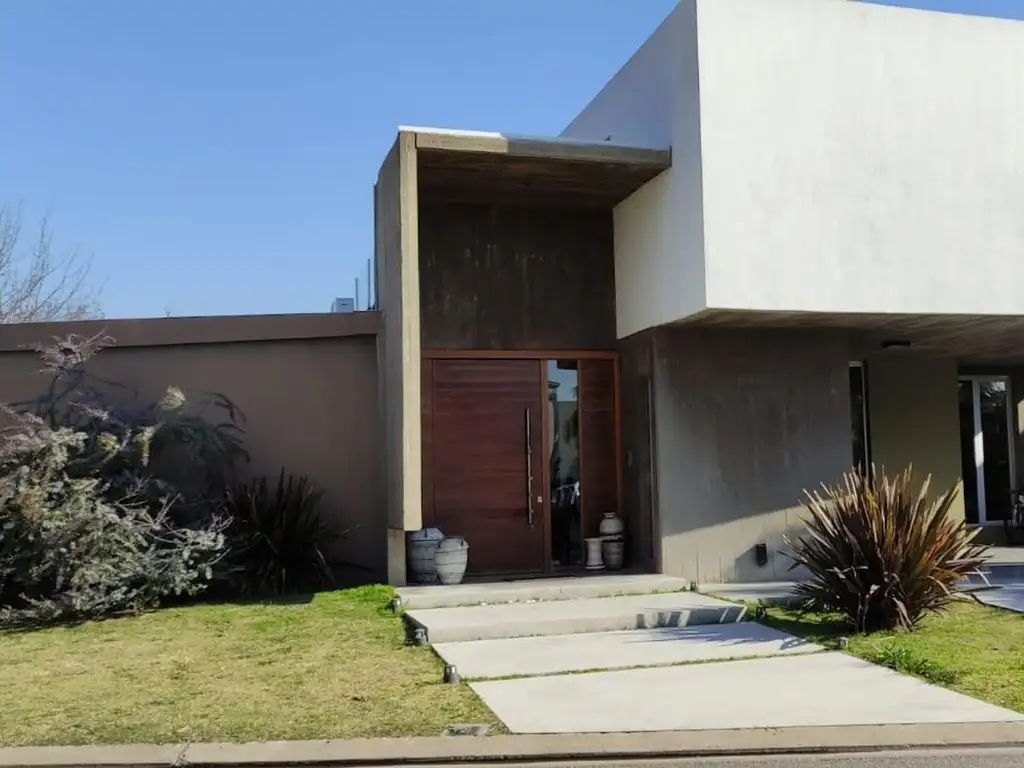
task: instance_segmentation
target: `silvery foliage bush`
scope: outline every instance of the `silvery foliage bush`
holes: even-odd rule
[[[73,621],[153,607],[173,596],[195,595],[206,588],[225,549],[225,522],[219,514],[223,487],[232,481],[232,465],[243,456],[235,417],[216,425],[187,410],[184,395],[172,387],[157,403],[133,410],[108,406],[106,390],[84,372],[85,363],[101,346],[95,340],[71,338],[41,351],[53,385],[29,407],[5,409],[6,428],[0,443],[0,623],[7,625],[38,625]]]
[[[237,466],[250,458],[242,445],[244,416],[232,401],[220,393],[205,393],[201,398],[187,398],[179,388],[170,385],[158,400],[145,402],[137,392],[117,382],[103,378],[92,371],[90,360],[114,341],[106,337],[85,338],[70,336],[38,349],[50,384],[37,400],[16,405],[17,410],[35,414],[52,429],[67,427],[87,434],[87,460],[77,470],[90,475],[100,473],[108,485],[107,496],[144,494],[151,507],[168,500],[176,520],[197,523],[218,512],[227,490],[238,482]]]

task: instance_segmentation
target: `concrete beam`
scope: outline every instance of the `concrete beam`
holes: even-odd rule
[[[442,130],[408,127],[401,130],[415,135],[416,149],[499,154],[517,157],[529,157],[602,163],[637,165],[665,170],[671,166],[671,150],[667,148],[648,148],[560,139],[507,136],[499,133]]]

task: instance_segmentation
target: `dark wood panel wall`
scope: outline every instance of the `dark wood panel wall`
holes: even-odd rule
[[[597,536],[603,515],[607,512],[616,512],[624,516],[619,503],[619,474],[616,432],[617,410],[615,401],[616,383],[616,359],[589,359],[579,361],[579,388],[580,394],[579,417],[580,464],[582,500],[582,524],[585,537]]]
[[[425,349],[466,350],[614,350],[616,345],[613,224],[611,210],[575,210],[523,205],[431,201],[421,199],[419,217],[421,347]]]
[[[421,411],[422,425],[421,429],[422,439],[421,460],[422,514],[424,527],[436,527],[434,504],[434,441],[433,426],[434,394],[433,361],[428,359],[421,359]]]
[[[653,400],[652,335],[649,330],[619,341],[620,378],[622,477],[623,517],[629,521],[627,552],[632,566],[652,570],[657,569],[656,504],[654,467]]]

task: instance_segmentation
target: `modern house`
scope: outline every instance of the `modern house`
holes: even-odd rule
[[[378,305],[383,316],[379,355],[388,521],[388,579],[404,582],[406,534],[432,524],[470,541],[470,574],[491,578],[557,573],[581,567],[579,538],[594,535],[604,512],[617,511],[627,524],[629,566],[709,582],[785,579],[784,535],[799,531],[801,492],[872,462],[890,472],[910,466],[936,488],[962,487],[955,513],[982,526],[998,526],[1006,515],[1022,449],[1018,396],[1024,392],[1024,23],[835,0],[682,0],[662,25],[558,137],[524,139],[489,133],[403,128],[383,163],[375,191]]]

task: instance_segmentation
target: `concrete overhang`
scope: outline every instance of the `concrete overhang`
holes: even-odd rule
[[[566,207],[611,208],[671,166],[671,150],[667,148],[649,148],[551,138],[518,137],[495,133],[412,127],[402,127],[399,132],[414,135],[417,159],[418,185],[422,200],[522,203]]]

